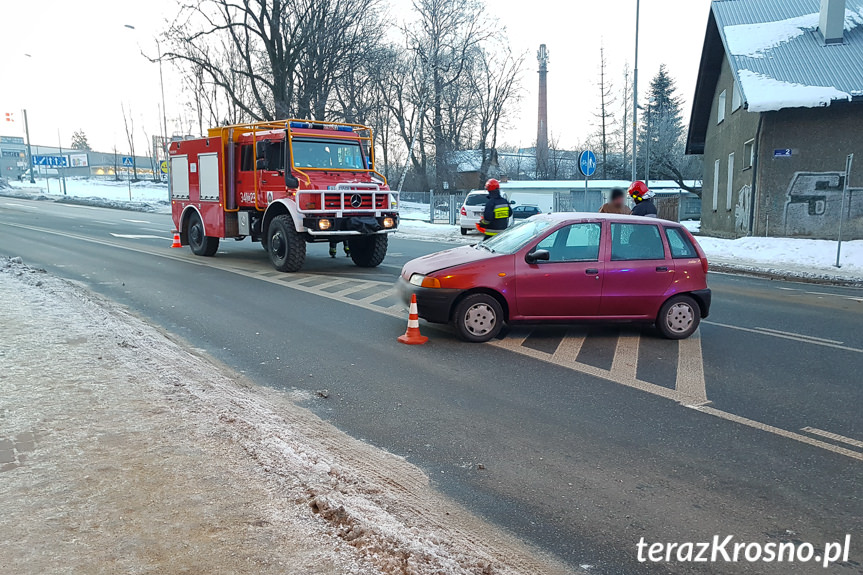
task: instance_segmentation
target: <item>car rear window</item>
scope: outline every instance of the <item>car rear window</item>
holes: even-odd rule
[[[611,223],[612,240],[611,261],[660,260],[665,259],[665,252],[658,225],[649,224],[629,224]]]
[[[473,195],[468,195],[465,201],[465,206],[476,206],[485,205],[488,200],[488,196],[485,194],[475,194]]]
[[[673,258],[680,259],[697,258],[698,254],[696,249],[681,228],[669,227],[665,229],[671,253]]]

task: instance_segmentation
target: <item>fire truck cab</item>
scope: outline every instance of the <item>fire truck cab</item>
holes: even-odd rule
[[[360,267],[376,267],[385,259],[389,233],[396,231],[399,222],[397,193],[390,191],[385,178],[375,170],[372,129],[360,125],[302,120],[285,120],[228,126],[211,129],[206,137],[174,141],[169,146],[169,174],[173,220],[183,245],[189,245],[195,255],[212,256],[217,253],[220,239],[250,239],[261,243],[278,271],[295,272],[302,268],[306,255],[306,243],[347,241],[353,262]]]

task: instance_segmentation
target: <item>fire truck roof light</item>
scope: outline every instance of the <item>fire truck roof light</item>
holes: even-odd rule
[[[337,130],[339,131],[348,132],[353,132],[353,128],[352,128],[349,126],[338,126]]]
[[[300,122],[290,122],[290,127],[292,128],[303,129],[307,129],[311,127],[308,123]]]

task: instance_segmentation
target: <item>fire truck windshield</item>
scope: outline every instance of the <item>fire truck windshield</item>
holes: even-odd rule
[[[292,143],[293,165],[298,168],[360,170],[366,169],[364,158],[358,141],[325,140],[293,138]]]

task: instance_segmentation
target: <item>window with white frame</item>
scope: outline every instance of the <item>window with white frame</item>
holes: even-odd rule
[[[717,120],[717,124],[722,123],[724,120],[726,115],[727,99],[727,93],[725,89],[720,94],[718,98]]]
[[[714,167],[713,188],[712,209],[715,213],[718,209],[718,198],[720,178],[720,160],[716,159]]]
[[[726,210],[730,211],[732,208],[733,182],[734,178],[734,170],[735,154],[732,152],[728,157],[727,185],[726,204]]]
[[[744,155],[743,159],[744,163],[743,169],[745,170],[749,169],[753,167],[755,158],[754,155],[754,139],[747,141],[744,145]]]
[[[742,96],[738,82],[735,79],[733,83],[732,96],[732,112],[738,110],[742,105]]]

